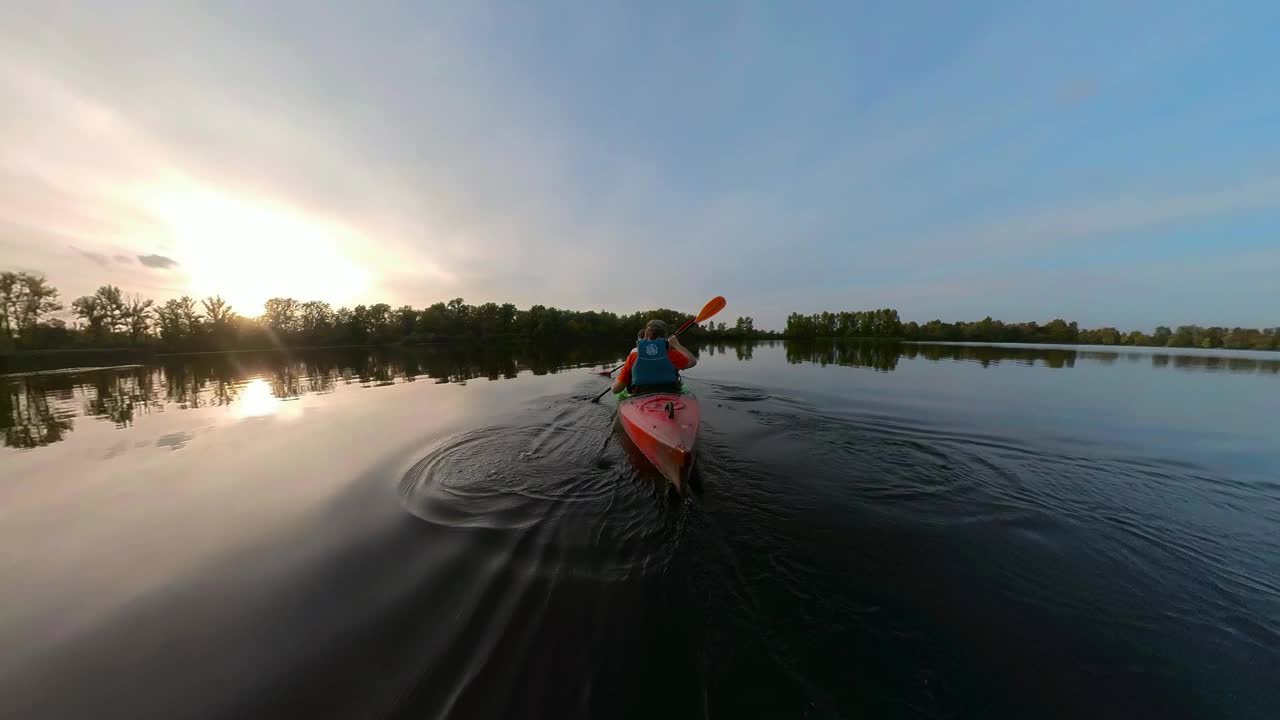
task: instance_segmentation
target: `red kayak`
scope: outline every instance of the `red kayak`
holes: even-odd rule
[[[673,485],[682,494],[694,464],[694,449],[700,416],[699,405],[695,395],[687,393],[652,393],[628,398],[619,402],[619,417],[626,433],[647,458]]]

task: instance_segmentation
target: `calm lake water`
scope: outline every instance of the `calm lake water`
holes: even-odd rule
[[[1280,356],[1244,353],[934,345],[776,345],[705,347],[687,382],[703,401],[697,494],[675,499],[616,430],[612,406],[587,402],[606,382],[587,367],[619,360],[626,348],[572,353],[450,349],[170,357],[146,366],[0,377],[0,717],[573,717],[1274,718],[1280,703]]]

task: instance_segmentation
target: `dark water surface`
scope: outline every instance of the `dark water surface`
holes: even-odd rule
[[[687,382],[703,401],[697,494],[675,500],[614,427],[613,408],[584,402],[605,385],[585,367],[616,360],[622,353],[474,350],[213,355],[164,358],[160,364],[0,378],[0,717],[576,717],[1273,718],[1280,703],[1280,357],[1266,354],[927,345],[777,345],[706,348]]]

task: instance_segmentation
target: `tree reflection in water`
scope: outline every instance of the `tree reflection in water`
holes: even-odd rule
[[[157,364],[75,372],[63,371],[28,373],[0,378],[0,427],[5,447],[29,449],[59,442],[72,431],[74,418],[84,416],[104,420],[122,428],[131,426],[145,413],[162,410],[244,406],[251,388],[256,403],[269,399],[273,404],[313,394],[333,393],[339,385],[373,388],[422,380],[462,384],[474,379],[493,381],[515,378],[520,372],[544,375],[569,369],[617,365],[628,347],[503,346],[474,344],[406,349],[360,348],[299,353],[283,352],[203,354],[164,357]],[[1001,346],[842,341],[785,341],[785,356],[788,362],[866,368],[882,372],[895,371],[902,360],[970,362],[989,367],[1005,363],[1069,370],[1079,362],[1113,365],[1123,357],[1128,365],[1144,362],[1161,371],[1280,374],[1280,359],[1212,354],[1133,350],[1124,352],[1048,346]],[[757,345],[777,346],[776,340],[765,343],[713,343],[695,349],[709,358],[731,354],[738,361],[751,361]]]

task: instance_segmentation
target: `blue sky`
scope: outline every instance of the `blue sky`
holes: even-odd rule
[[[1023,3],[743,4],[382,3],[322,8],[315,3],[120,3],[105,15],[100,4],[48,2],[6,8],[0,74],[0,123],[0,266],[45,271],[68,299],[108,281],[152,297],[221,292],[249,315],[266,296],[423,305],[451,297],[624,310],[661,305],[694,310],[715,293],[729,297],[728,316],[752,314],[760,326],[779,327],[788,312],[896,306],[906,319],[1078,319],[1082,324],[1148,328],[1161,323],[1280,324],[1280,117],[1278,12],[1263,3]]]

